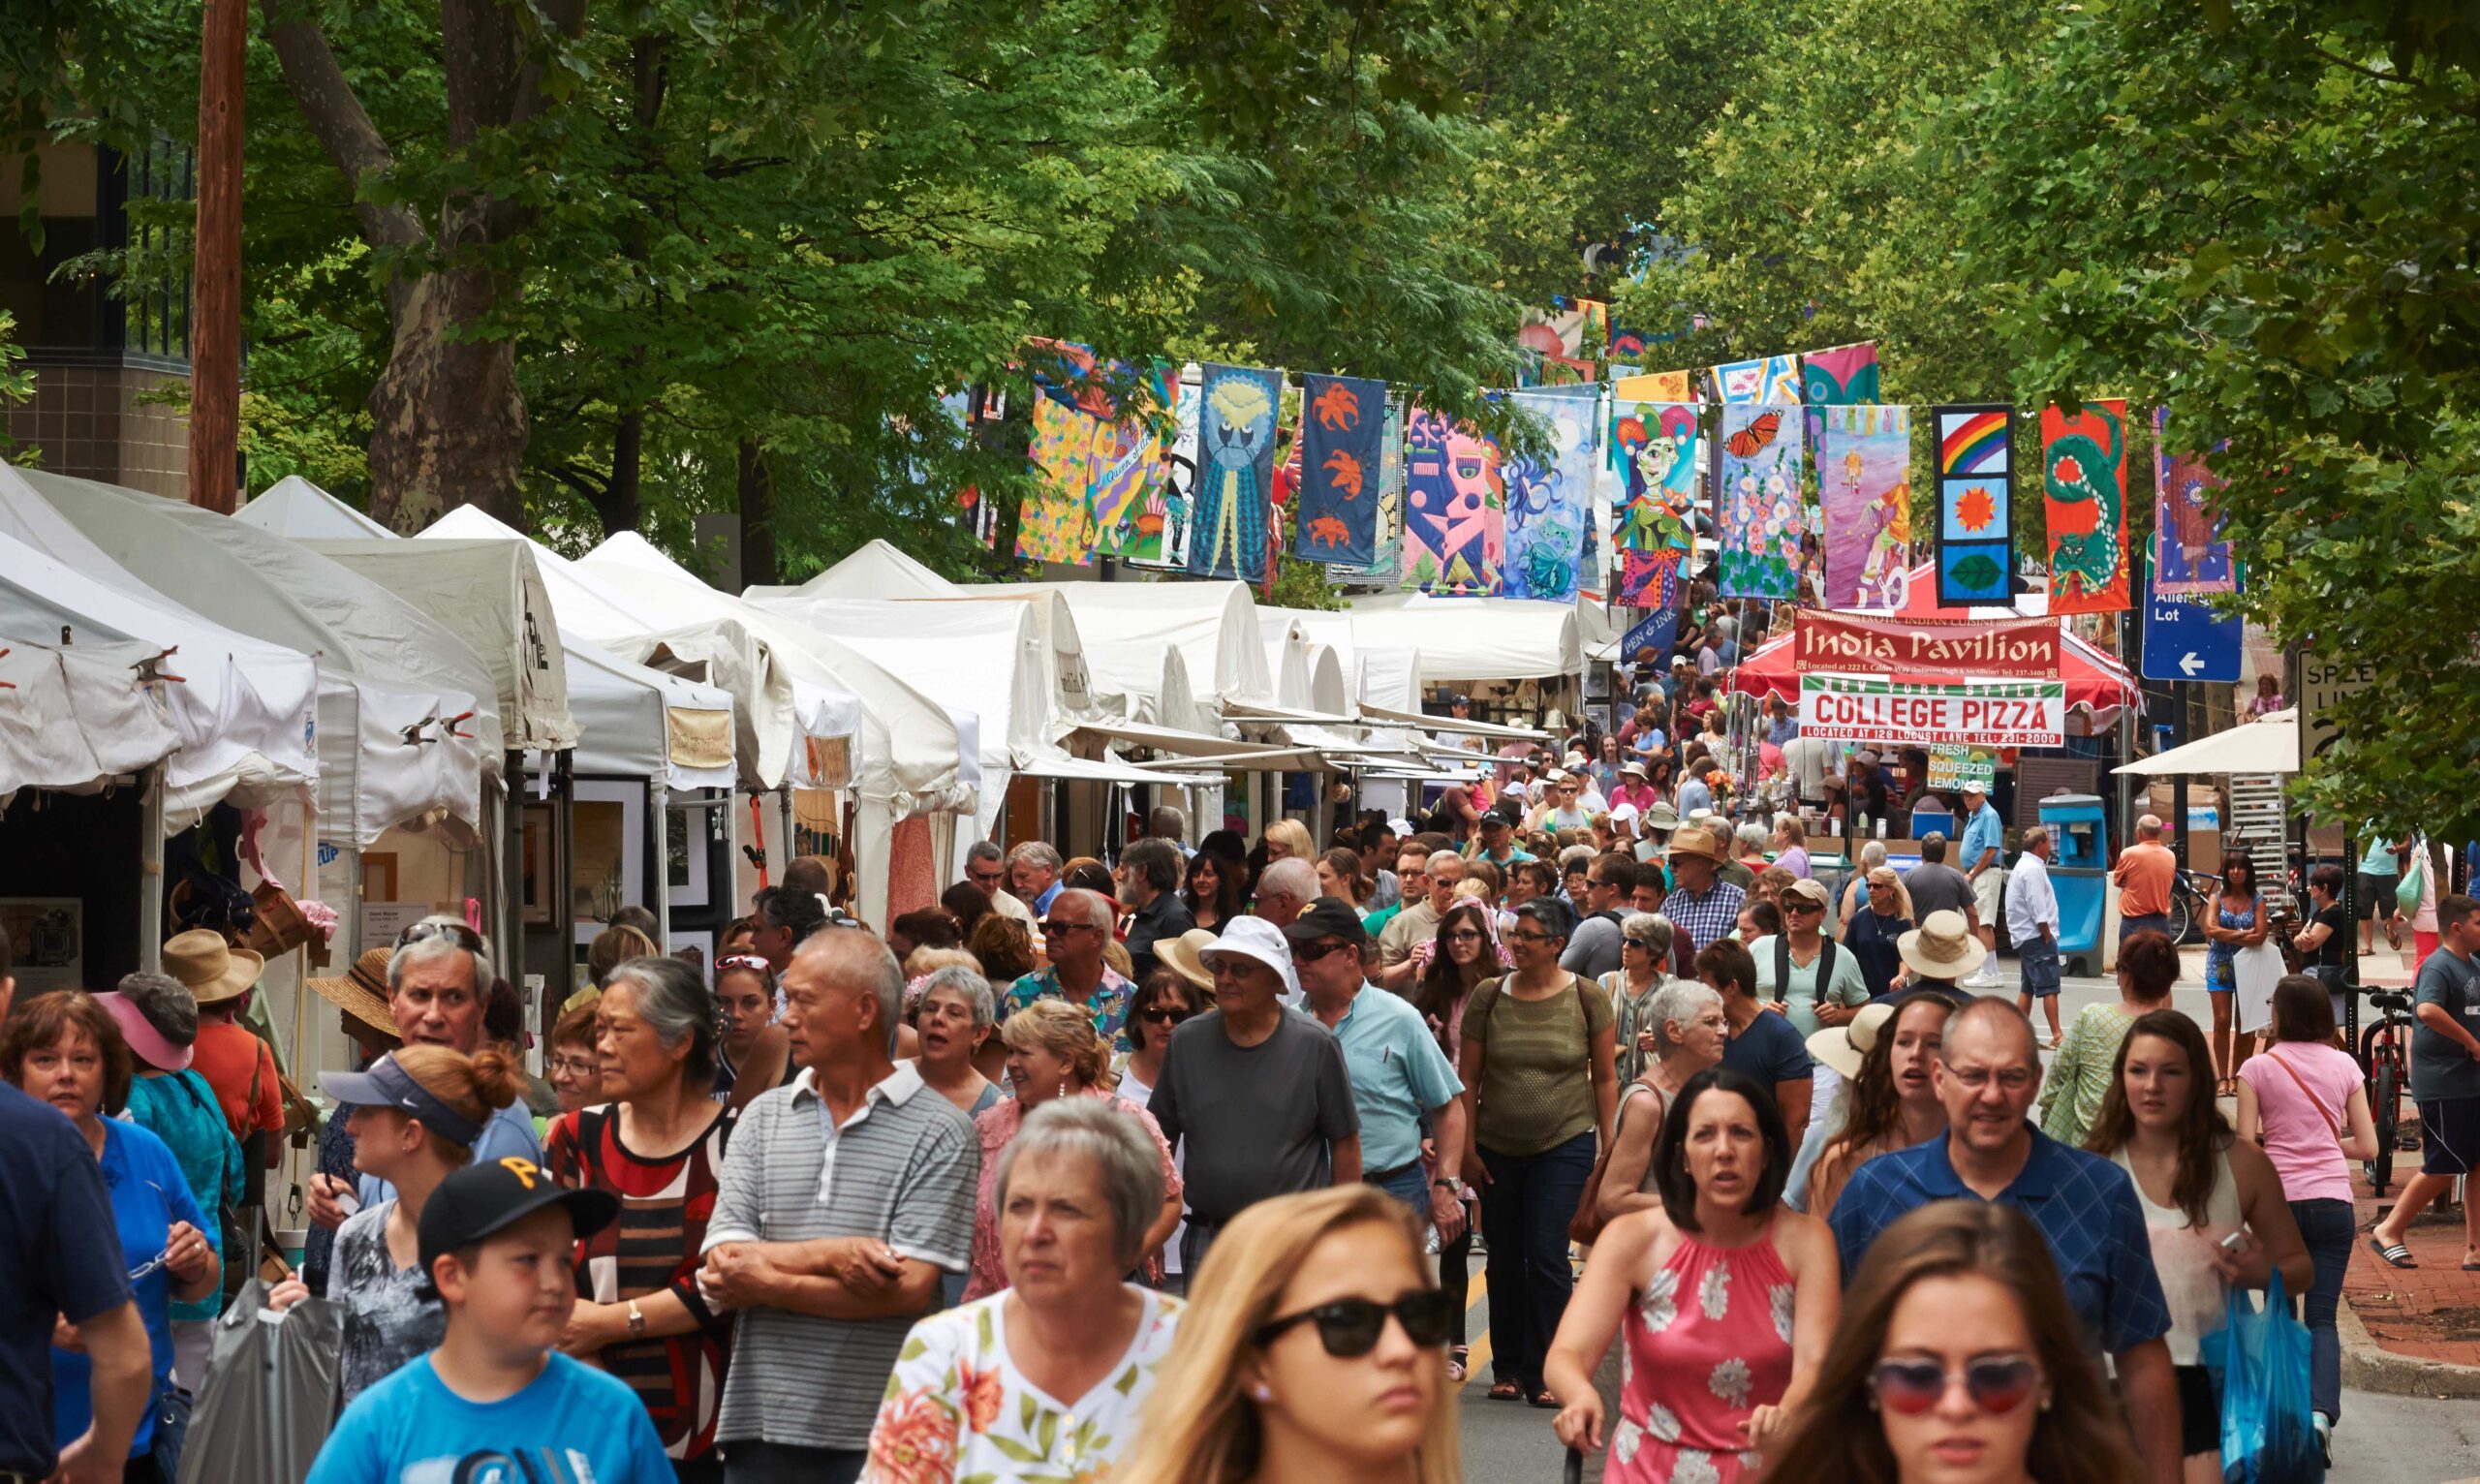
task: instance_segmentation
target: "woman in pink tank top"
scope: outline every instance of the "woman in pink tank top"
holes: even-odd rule
[[[1663,1205],[1614,1219],[1595,1248],[1547,1357],[1544,1382],[1564,1404],[1554,1428],[1568,1447],[1610,1449],[1605,1478],[1617,1484],[1728,1484],[1757,1475],[1765,1437],[1805,1396],[1841,1309],[1839,1258],[1824,1221],[1780,1205],[1792,1153],[1771,1091],[1736,1069],[1718,1067],[1699,1072],[1683,1087],[1657,1139],[1650,1165]],[[1607,1423],[1591,1376],[1615,1336],[1624,1344],[1620,1415]]]

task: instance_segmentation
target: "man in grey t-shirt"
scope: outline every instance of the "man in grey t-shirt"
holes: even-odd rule
[[[1241,917],[1198,956],[1214,975],[1218,1006],[1174,1030],[1148,1107],[1166,1141],[1176,1147],[1186,1140],[1184,1181],[1189,1217],[1182,1244],[1183,1271],[1194,1275],[1219,1230],[1251,1203],[1266,1198],[1361,1179],[1359,1123],[1340,1043],[1322,1025],[1281,1005],[1291,952],[1281,930],[1259,917]]]
[[[2408,1047],[2411,1089],[2422,1123],[2422,1172],[2406,1182],[2395,1208],[2372,1229],[2370,1242],[2382,1259],[2396,1266],[2411,1266],[2402,1243],[2410,1222],[2433,1201],[2451,1190],[2454,1180],[2480,1167],[2480,903],[2464,894],[2439,897],[2435,910],[2441,943],[2420,966],[2413,989],[2417,1025]],[[2480,1263],[2480,1208],[2466,1200],[2464,1269]]]
[[[1625,852],[1613,851],[1596,856],[1589,866],[1586,907],[1560,961],[1561,967],[1583,977],[1594,978],[1621,968],[1622,937],[1620,918],[1629,908],[1637,874],[1636,862]]]
[[[1963,913],[1975,933],[1980,925],[1975,896],[1970,879],[1946,863],[1948,843],[1942,833],[1931,833],[1920,841],[1922,863],[1904,875],[1904,885],[1911,898],[1914,922],[1925,920],[1931,912],[1949,910]]]

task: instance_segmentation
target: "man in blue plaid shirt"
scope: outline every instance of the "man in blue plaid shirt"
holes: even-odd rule
[[[1679,931],[1689,936],[1690,955],[1736,932],[1745,894],[1742,888],[1718,879],[1719,868],[1726,861],[1724,839],[1709,825],[1680,827],[1673,835],[1666,858],[1674,883],[1661,909]]]
[[[2049,1139],[2027,1120],[2042,1075],[2031,1023],[2013,1004],[1981,998],[1957,1013],[1945,1028],[1942,1060],[1933,1064],[1933,1079],[1950,1122],[1947,1134],[1861,1163],[1829,1216],[1847,1280],[1880,1231],[1910,1210],[1943,1199],[1976,1199],[2015,1206],[2042,1228],[2090,1353],[2111,1355],[2138,1447],[2156,1484],[2176,1484],[2182,1477],[2181,1412],[2177,1379],[2166,1340],[2173,1322],[2154,1268],[2144,1216],[2128,1176],[2110,1160]]]

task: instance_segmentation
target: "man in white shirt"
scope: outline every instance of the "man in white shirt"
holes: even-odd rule
[[[2061,967],[2059,944],[2061,913],[2048,872],[2048,861],[2054,848],[2047,829],[2036,825],[2025,831],[2021,839],[2022,853],[2008,877],[2004,904],[2009,935],[2020,961],[2019,1007],[2029,1018],[2033,1000],[2038,997],[2045,1010],[2049,1035],[2047,1049],[2055,1049],[2061,1038],[2059,1005]]]

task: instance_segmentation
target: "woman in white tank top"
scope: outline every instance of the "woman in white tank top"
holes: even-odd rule
[[[2289,1295],[2305,1293],[2312,1279],[2310,1261],[2271,1162],[2257,1147],[2238,1140],[2206,1084],[2214,1063],[2202,1032],[2185,1012],[2162,1008],[2137,1018],[2122,1044],[2102,1109],[2087,1146],[2126,1170],[2146,1217],[2155,1269],[2173,1322],[2167,1341],[2178,1378],[2183,1454],[2189,1484],[2220,1479],[2218,1401],[2200,1352],[2199,1340],[2223,1326],[2231,1287],[2265,1288],[2278,1271]]]

